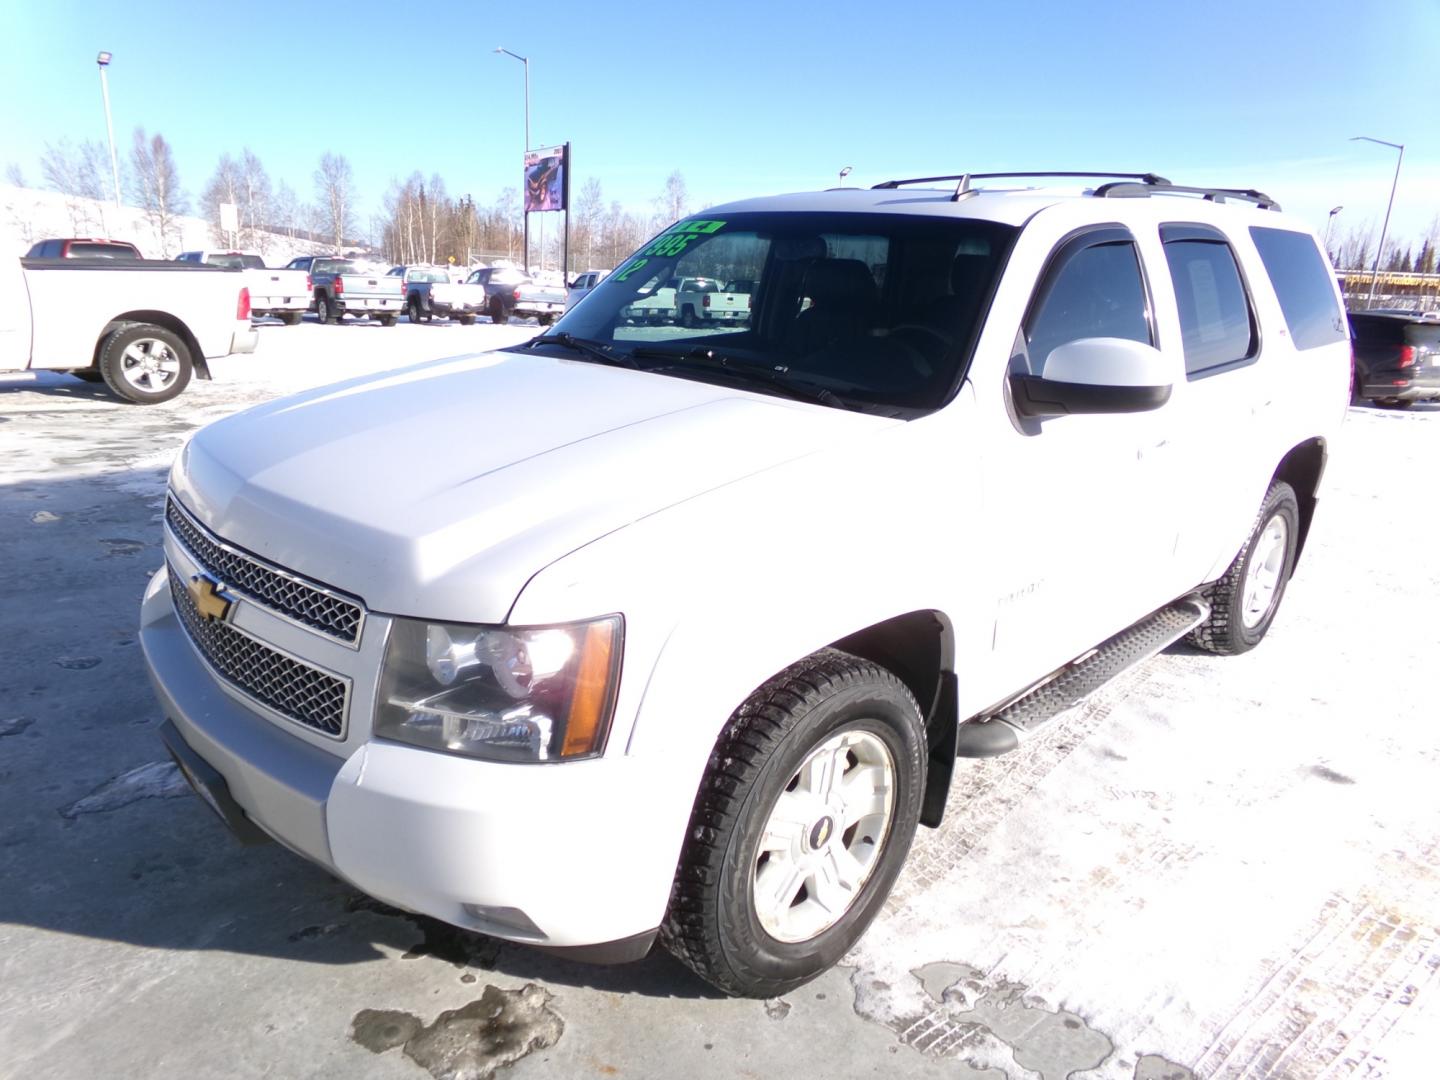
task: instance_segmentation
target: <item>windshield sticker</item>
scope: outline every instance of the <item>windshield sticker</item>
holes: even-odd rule
[[[648,263],[649,260],[645,258],[635,258],[630,264],[614,275],[614,280],[621,282],[625,281],[628,277]]]
[[[680,256],[695,240],[714,234],[724,228],[727,222],[715,220],[688,220],[677,223],[640,252],[641,255],[665,258]]]

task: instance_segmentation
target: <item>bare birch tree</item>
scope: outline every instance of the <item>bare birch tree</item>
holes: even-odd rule
[[[240,164],[240,221],[246,247],[264,254],[268,249],[271,235],[269,231],[272,196],[270,180],[259,158],[248,148],[243,148]]]
[[[241,171],[239,166],[229,154],[222,154],[215,170],[201,195],[200,207],[210,226],[213,239],[218,244],[226,246],[238,241],[238,237],[232,237],[222,226],[221,205],[226,204],[238,204],[241,187]]]
[[[326,228],[337,252],[343,249],[346,229],[350,227],[354,195],[354,186],[352,169],[347,159],[342,155],[327,152],[321,155],[319,166],[314,174],[317,200],[324,218]]]
[[[110,184],[108,151],[98,142],[87,140],[77,146],[62,138],[57,144],[47,143],[40,160],[42,177],[45,186],[65,196],[72,229],[78,235],[104,224],[101,207],[113,197],[113,188]]]
[[[171,148],[162,135],[147,136],[143,128],[137,126],[133,135],[131,156],[132,196],[144,212],[160,243],[163,258],[169,258],[180,238],[179,217],[187,211],[188,201],[181,187]]]
[[[657,211],[656,228],[664,229],[688,213],[689,196],[684,178],[679,170],[675,170],[666,179],[664,188],[654,201]]]

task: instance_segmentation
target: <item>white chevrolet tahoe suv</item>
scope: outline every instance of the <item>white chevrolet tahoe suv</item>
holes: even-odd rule
[[[1349,351],[1339,290],[1313,233],[1258,192],[1183,188],[1152,176],[1099,175],[1072,189],[973,187],[978,177],[948,177],[736,202],[679,222],[632,256],[552,329],[518,347],[353,380],[254,408],[206,427],[187,444],[171,472],[162,568],[143,598],[143,642],[173,755],[201,794],[244,839],[273,838],[378,899],[490,935],[599,960],[635,959],[658,938],[704,978],[731,994],[779,995],[835,963],[865,930],[899,874],[917,824],[939,824],[956,758],[1001,754],[1117,672],[1183,637],[1218,654],[1244,652],[1266,635],[1310,529],[1326,454],[1348,401]],[[623,313],[683,276],[753,281],[752,317],[744,327],[631,326]]]

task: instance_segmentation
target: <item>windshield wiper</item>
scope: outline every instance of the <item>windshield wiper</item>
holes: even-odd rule
[[[626,354],[614,352],[608,344],[580,337],[562,331],[538,336],[526,344],[525,348],[531,348],[537,345],[557,345],[586,354],[602,363],[639,370],[641,366]]]
[[[855,407],[826,388],[787,375],[784,369],[777,369],[767,365],[739,360],[705,346],[688,346],[677,350],[645,345],[632,350],[632,356],[667,360],[730,374],[744,380],[761,382],[794,399],[844,408]]]

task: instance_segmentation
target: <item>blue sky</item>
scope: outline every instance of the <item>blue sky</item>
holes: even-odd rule
[[[1373,6],[1322,0],[1211,0],[1207,4],[1033,2],[750,2],[642,4],[473,0],[287,2],[0,0],[1,164],[17,162],[33,185],[46,140],[105,138],[94,54],[109,49],[112,106],[122,153],[136,124],[165,134],[175,149],[183,185],[198,194],[223,151],[255,150],[272,175],[312,199],[315,160],[326,149],[351,159],[365,213],[375,212],[388,181],[418,168],[486,204],[518,181],[523,134],[523,66],[492,51],[498,44],[530,57],[532,143],[573,143],[575,191],[591,175],[601,180],[606,198],[646,211],[673,168],[683,172],[695,207],[747,195],[830,186],[842,165],[854,166],[850,184],[948,172],[1055,168],[1161,172],[1177,182],[1258,187],[1323,228],[1329,207],[1344,204],[1335,229],[1380,222],[1395,166],[1394,150],[1347,139],[1363,134],[1407,145],[1390,233],[1417,240],[1440,210],[1440,133],[1426,61],[1440,41],[1440,1],[1408,0]]]

